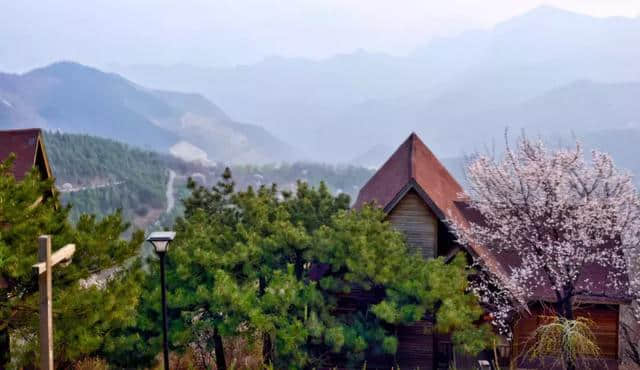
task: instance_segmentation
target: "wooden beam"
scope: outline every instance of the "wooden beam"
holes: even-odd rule
[[[41,204],[44,198],[44,196],[42,195],[35,200],[33,204],[30,205],[27,209],[27,210],[31,210],[35,208],[36,207]]]
[[[63,263],[69,261],[72,257],[75,252],[75,244],[69,244],[61,248],[51,255],[51,261],[50,263],[52,267],[62,262]],[[33,265],[34,272],[39,275],[46,271],[47,269],[45,262],[40,262]]]
[[[44,273],[39,274],[40,312],[40,328],[41,370],[53,370],[53,341],[52,308],[52,290],[51,267],[51,236],[46,235],[38,237],[39,243],[39,259],[40,263],[44,263],[45,267]]]
[[[40,306],[40,350],[41,364],[40,369],[45,370],[54,370],[53,353],[53,333],[52,310],[52,267],[60,263],[69,262],[75,251],[75,244],[69,244],[61,248],[52,255],[51,250],[51,236],[47,235],[43,235],[38,238],[39,244],[39,252],[38,259],[39,263],[33,265],[33,270],[37,273],[39,282]]]

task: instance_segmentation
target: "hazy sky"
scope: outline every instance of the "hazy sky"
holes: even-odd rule
[[[634,17],[640,15],[640,0],[474,0],[167,0],[0,0],[0,69],[6,71],[20,71],[61,59],[72,60],[99,66],[115,63],[134,64],[144,63],[163,64],[185,63],[206,66],[252,63],[273,55],[321,58],[358,49],[404,54],[436,37],[454,34],[470,28],[484,28],[540,5],[545,4],[596,16],[621,16]]]

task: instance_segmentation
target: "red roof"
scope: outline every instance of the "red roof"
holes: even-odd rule
[[[14,163],[13,172],[14,176],[17,180],[21,180],[31,169],[35,165],[39,146],[41,146],[41,130],[36,128],[34,129],[28,129],[0,131],[0,160],[3,161],[7,159],[12,152],[16,157]],[[43,157],[46,163],[46,155],[43,149]],[[48,164],[46,164],[47,172],[49,172],[48,168]],[[48,178],[51,174],[47,173]]]

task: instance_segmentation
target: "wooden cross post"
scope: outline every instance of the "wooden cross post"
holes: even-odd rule
[[[75,245],[71,244],[65,246],[51,255],[51,236],[47,235],[43,235],[38,238],[39,244],[39,263],[33,265],[34,272],[38,275],[39,279],[40,309],[40,342],[41,370],[53,370],[53,334],[52,311],[52,267],[59,263],[69,263],[75,251]]]

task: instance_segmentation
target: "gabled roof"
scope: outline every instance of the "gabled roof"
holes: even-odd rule
[[[16,156],[13,169],[14,176],[17,180],[21,180],[30,171],[33,166],[37,166],[40,170],[41,174],[43,178],[51,178],[52,174],[43,142],[41,130],[37,128],[32,129],[10,130],[0,131],[0,161],[6,160],[12,152]]]
[[[415,133],[411,134],[364,186],[359,193],[354,208],[360,208],[366,203],[374,203],[383,208],[386,213],[390,212],[410,189],[416,191],[441,221],[448,225],[448,221],[455,221],[459,224],[468,225],[468,220],[464,200],[466,196],[462,188],[449,172]],[[495,273],[499,275],[505,275],[494,255],[483,246],[469,246],[474,255],[483,259],[488,267]]]
[[[463,222],[464,218],[456,204],[464,194],[461,186],[415,133],[412,133],[364,186],[360,191],[354,207],[359,209],[366,203],[375,202],[387,212],[391,211],[407,192],[412,189],[416,190],[430,206],[435,214],[442,220],[454,218]]]

